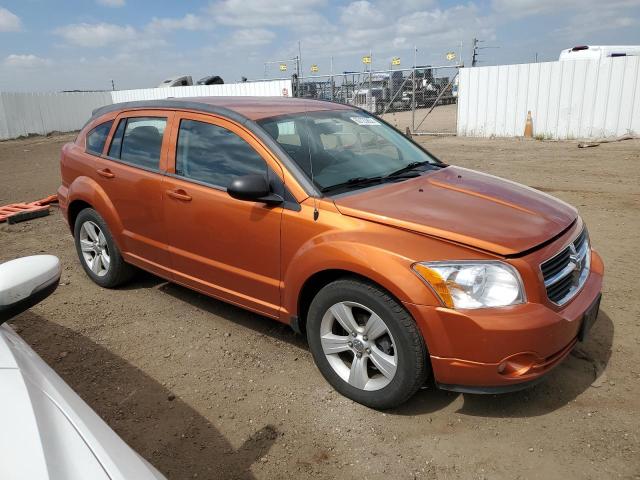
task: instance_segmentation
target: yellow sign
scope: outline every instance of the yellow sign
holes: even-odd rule
[[[318,66],[314,64],[315,65],[311,65],[311,72],[315,72],[314,73],[319,71],[319,70]]]
[[[279,67],[280,71],[286,71],[287,69],[287,65],[285,64],[280,64]]]
[[[362,63],[365,64],[371,64],[371,56],[367,55],[362,57]]]
[[[400,58],[398,57],[393,57],[391,63],[393,65],[400,65]]]
[[[447,60],[452,61],[452,60],[456,59],[456,53],[454,52],[448,52],[446,55]]]

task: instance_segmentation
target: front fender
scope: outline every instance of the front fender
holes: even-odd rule
[[[382,246],[346,240],[320,241],[316,238],[304,245],[289,262],[290,267],[284,273],[284,284],[283,309],[293,315],[298,315],[298,301],[303,287],[309,278],[324,271],[335,270],[343,270],[366,278],[376,283],[391,293],[398,301],[429,305],[440,305],[440,301],[412,270],[413,259],[398,254]]]
[[[122,251],[123,239],[123,227],[119,216],[113,204],[101,186],[92,178],[85,176],[78,176],[71,184],[68,188],[67,203],[68,208],[71,207],[74,201],[82,201],[87,203],[103,217],[116,244]]]

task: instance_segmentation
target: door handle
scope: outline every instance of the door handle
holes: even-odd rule
[[[183,201],[191,201],[192,197],[185,192],[184,190],[180,189],[176,190],[169,190],[167,191],[167,195],[172,198]]]
[[[98,168],[97,173],[103,177],[108,178],[113,178],[116,176],[107,168],[103,168],[105,169],[99,169]]]

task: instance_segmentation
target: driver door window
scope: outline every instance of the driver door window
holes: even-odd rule
[[[220,126],[188,119],[183,119],[180,123],[177,145],[176,158],[176,175],[217,187],[226,188],[235,177],[249,174],[266,173],[267,169],[265,162],[253,148],[236,134]]]

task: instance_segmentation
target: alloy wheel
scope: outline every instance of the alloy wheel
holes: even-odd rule
[[[91,221],[85,221],[80,228],[80,247],[82,252],[82,256],[88,268],[97,276],[102,277],[108,273],[111,261],[108,247],[105,235],[97,224]]]
[[[386,387],[393,379],[397,371],[398,358],[393,338],[389,329],[383,319],[369,308],[359,303],[344,301],[335,304],[327,310],[322,319],[320,328],[321,344],[327,360],[335,372],[345,381],[356,388],[368,391],[374,391]]]

